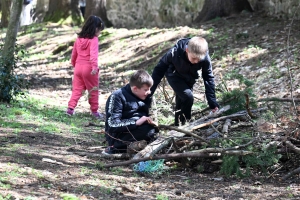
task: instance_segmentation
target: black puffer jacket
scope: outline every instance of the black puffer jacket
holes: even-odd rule
[[[154,69],[152,76],[154,83],[151,89],[153,95],[157,87],[164,75],[167,77],[176,75],[182,78],[192,88],[196,81],[199,77],[198,70],[202,69],[202,77],[204,81],[206,98],[211,109],[219,106],[216,100],[215,91],[215,87],[214,78],[212,70],[211,60],[208,53],[207,54],[204,59],[197,63],[193,64],[189,61],[185,51],[188,44],[190,38],[185,38],[178,41],[173,48],[170,49],[161,59],[157,65]]]
[[[111,94],[106,103],[106,116],[105,131],[109,133],[113,133],[128,132],[129,130],[133,130],[137,128],[136,121],[143,116],[149,116],[149,108],[151,104],[150,98],[145,99],[147,100],[142,100],[135,96],[132,92],[129,83],[127,85],[117,90]]]

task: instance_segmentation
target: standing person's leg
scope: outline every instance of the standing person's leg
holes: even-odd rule
[[[99,74],[91,75],[91,67],[87,65],[87,66],[84,67],[83,72],[83,77],[84,83],[88,92],[88,101],[90,105],[90,109],[92,113],[96,113],[98,112],[99,104],[98,100],[99,98],[99,79],[98,75]]]
[[[82,66],[76,66],[74,70],[74,75],[72,83],[72,94],[70,99],[68,103],[68,108],[75,109],[79,100],[83,93],[86,89],[80,68]]]
[[[179,121],[183,121],[179,118],[182,118],[181,106],[182,104],[180,97],[176,94],[175,99],[175,126],[179,126]]]
[[[180,108],[181,110],[181,114],[180,111],[178,116],[175,115],[177,118],[180,117],[180,121],[184,124],[186,120],[190,120],[191,118],[191,111],[194,100],[192,89],[192,87],[191,87],[181,78],[177,76],[168,76],[167,79],[170,85],[176,94],[176,104],[180,104],[181,105],[176,105],[176,108]],[[176,118],[175,121],[176,123]]]

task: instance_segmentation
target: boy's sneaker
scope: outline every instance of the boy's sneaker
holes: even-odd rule
[[[110,155],[116,153],[115,148],[112,146],[107,147],[104,151],[103,149],[102,154],[106,155]]]
[[[105,116],[102,114],[98,112],[94,112],[93,111],[92,116],[97,119],[105,121],[103,120],[105,120]]]
[[[68,108],[66,112],[67,115],[70,116],[74,115],[75,113],[74,109]]]

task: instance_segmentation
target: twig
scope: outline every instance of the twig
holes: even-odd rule
[[[289,75],[291,87],[290,93],[291,91],[291,96],[293,100],[293,104],[294,108],[295,116],[297,116],[297,111],[293,95],[293,82],[291,73],[289,64],[290,62],[290,53],[289,46],[290,34],[293,22],[295,18],[298,8],[299,10],[300,4],[300,3],[299,3],[293,15],[291,23],[289,29],[287,41],[287,67]]]
[[[211,126],[217,133],[223,137],[225,136],[212,124],[211,125]]]
[[[283,167],[284,166],[281,166],[279,167],[266,178],[269,179],[272,175]]]
[[[248,114],[251,118],[255,118],[255,117],[252,113],[249,105],[250,103],[249,96],[250,95],[246,93],[245,95],[246,101],[246,110]]]

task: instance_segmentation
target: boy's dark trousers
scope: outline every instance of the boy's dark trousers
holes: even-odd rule
[[[136,129],[129,132],[115,133],[111,133],[112,138],[108,135],[106,135],[107,140],[109,144],[109,146],[112,146],[120,153],[126,152],[127,147],[131,142],[145,140],[148,142],[152,141],[153,140],[156,133],[154,126],[148,124],[144,124],[142,125],[137,127]]]
[[[168,76],[166,77],[168,81],[168,82],[176,94],[176,100],[175,98],[176,103],[175,110],[175,126],[179,126],[179,120],[184,125],[186,121],[191,119],[191,111],[194,100],[193,93],[193,85],[187,84],[181,77],[174,75],[172,76]]]

